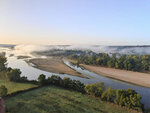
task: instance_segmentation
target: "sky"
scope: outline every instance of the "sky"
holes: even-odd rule
[[[150,45],[150,0],[0,0],[0,44],[39,44],[46,45],[44,44],[57,45],[85,44],[92,45]]]

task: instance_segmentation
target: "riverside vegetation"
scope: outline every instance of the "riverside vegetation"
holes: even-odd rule
[[[8,68],[6,67],[6,63],[7,59],[4,57],[0,57],[0,71],[5,73],[3,78],[9,79],[7,80],[11,82],[26,83],[39,84],[39,86],[56,86],[60,87],[74,91],[81,92],[82,94],[86,94],[91,95],[95,97],[98,97],[100,100],[112,103],[117,104],[123,107],[124,106],[127,108],[135,110],[140,112],[144,111],[144,106],[141,102],[141,96],[135,91],[131,89],[125,90],[119,89],[117,90],[111,88],[113,87],[109,87],[108,89],[105,88],[104,83],[93,84],[89,84],[85,85],[79,81],[77,80],[72,80],[69,78],[65,78],[63,79],[58,76],[53,75],[50,77],[46,79],[45,75],[42,74],[38,76],[38,81],[30,81],[25,77],[21,77],[20,75],[21,73],[19,69],[14,69]],[[6,97],[7,95],[7,88],[3,85],[1,86],[0,87],[0,91],[1,97]],[[9,111],[12,109],[8,106],[8,107],[6,106],[8,111]],[[7,103],[7,99],[9,102],[9,96],[6,100],[6,103]],[[7,105],[9,105],[10,104],[6,104]]]
[[[74,53],[69,56],[69,58],[70,58],[77,61],[77,64],[83,63],[84,64],[91,65],[95,65],[107,67],[119,69],[129,70],[131,71],[146,72],[150,73],[150,55],[129,55],[113,54],[110,55],[106,53],[97,53],[99,54],[90,51],[86,53],[84,52],[81,54],[74,54]]]

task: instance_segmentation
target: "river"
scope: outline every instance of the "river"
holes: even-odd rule
[[[88,77],[89,79],[77,77],[71,75],[63,74],[59,74],[47,72],[33,67],[33,64],[27,63],[24,61],[29,59],[17,59],[17,55],[19,55],[17,52],[17,54],[13,51],[11,49],[1,48],[0,51],[1,53],[2,51],[6,53],[7,60],[8,66],[9,67],[15,68],[19,68],[20,69],[22,73],[21,76],[25,76],[28,77],[29,80],[37,80],[38,76],[41,74],[43,74],[49,77],[52,75],[57,75],[61,77],[61,78],[68,77],[75,80],[79,80],[85,84],[93,83],[104,82],[106,87],[112,86],[115,89],[126,89],[130,88],[135,90],[137,92],[142,96],[142,100],[141,100],[145,107],[146,108],[150,107],[150,88],[143,87],[141,86],[135,85],[125,82],[124,82],[110,78],[105,77],[89,71],[87,70],[82,69],[79,67],[72,65],[66,60],[64,60],[64,63],[70,67],[78,72],[79,72]],[[34,57],[31,55],[30,55],[30,56]]]

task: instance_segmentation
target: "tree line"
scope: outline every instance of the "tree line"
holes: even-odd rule
[[[93,65],[97,65],[107,67],[119,69],[129,70],[131,71],[146,72],[150,72],[150,55],[128,55],[112,54],[110,55],[106,53],[98,53],[100,54],[92,53],[88,53],[80,55],[74,54],[73,54],[68,57],[74,60],[77,60],[77,64],[84,63],[82,64]]]

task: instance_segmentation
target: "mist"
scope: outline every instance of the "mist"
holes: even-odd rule
[[[27,55],[32,53],[33,52],[41,52],[48,51],[56,49],[65,50],[80,50],[84,51],[88,50],[98,53],[112,53],[129,54],[140,54],[138,55],[146,54],[150,54],[150,46],[108,46],[92,45],[53,45],[55,46],[51,45],[18,45],[14,46],[13,52],[14,50],[15,52],[16,53],[23,54]]]

